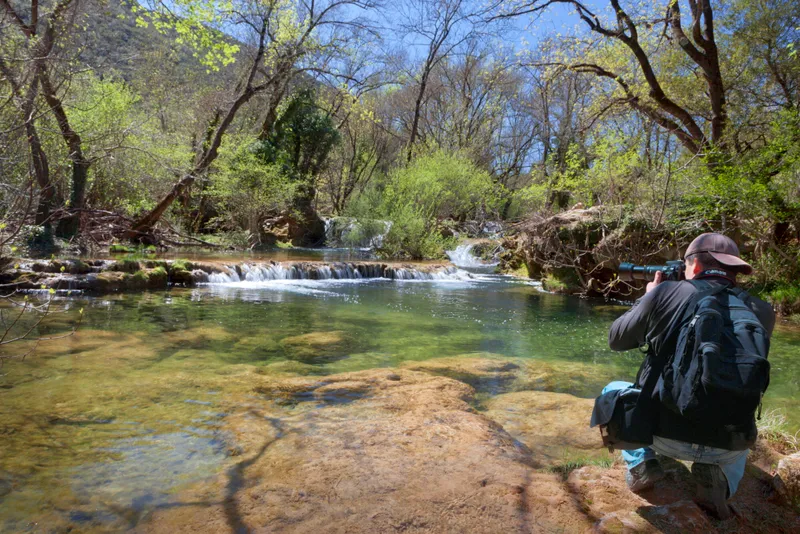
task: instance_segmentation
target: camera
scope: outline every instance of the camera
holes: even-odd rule
[[[665,265],[636,265],[630,262],[623,262],[619,264],[618,275],[622,281],[629,282],[636,280],[641,281],[649,281],[653,279],[657,271],[662,271],[663,280],[676,281],[684,280],[685,266],[684,260],[675,260],[673,261],[667,261]]]

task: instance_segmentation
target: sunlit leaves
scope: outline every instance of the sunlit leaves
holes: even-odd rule
[[[224,33],[225,25],[233,15],[233,2],[226,0],[172,0],[168,2],[153,0],[145,8],[136,3],[132,4],[131,8],[136,17],[137,25],[146,27],[151,25],[161,33],[169,35],[174,34],[176,43],[187,45],[195,51],[196,57],[210,70],[217,71],[222,67],[233,63],[241,47]]]

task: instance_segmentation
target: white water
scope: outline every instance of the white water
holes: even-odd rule
[[[335,217],[325,220],[325,227],[326,247],[352,247],[364,250],[373,250],[382,247],[384,239],[392,227],[392,221],[369,221],[361,222],[354,218]],[[376,231],[375,225],[382,226],[380,230]]]
[[[453,267],[425,270],[380,264],[344,263],[320,264],[249,264],[245,263],[235,266],[225,266],[226,272],[208,274],[208,285],[262,285],[268,282],[296,280],[323,281],[329,280],[350,281],[383,279],[402,281],[464,281],[472,279],[474,275]]]
[[[475,244],[463,244],[458,246],[455,250],[445,252],[452,263],[458,267],[463,268],[487,268],[496,266],[500,262],[485,262],[477,258],[472,252]]]

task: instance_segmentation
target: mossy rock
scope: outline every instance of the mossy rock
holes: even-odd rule
[[[583,288],[578,277],[573,269],[556,269],[547,273],[542,279],[542,287],[547,291],[562,294],[577,294],[582,292]]]
[[[117,271],[105,271],[89,277],[86,282],[89,290],[103,292],[117,291],[125,287],[126,283],[126,279],[129,275],[125,273]]]
[[[163,267],[159,266],[152,269],[147,272],[149,279],[148,287],[153,288],[166,288],[168,285],[168,275],[167,270]]]
[[[179,259],[180,260],[175,260],[169,263],[168,268],[171,275],[173,271],[192,271],[195,267],[193,263],[187,260]]]
[[[39,288],[48,277],[48,276],[40,273],[21,271],[17,271],[18,275],[9,282],[16,284],[17,289],[34,289]]]
[[[84,261],[77,259],[68,259],[64,260],[53,260],[45,262],[37,262],[32,265],[32,270],[35,272],[58,273],[79,274],[87,274],[93,271],[92,267]]]
[[[113,254],[118,253],[134,253],[136,250],[132,247],[120,244],[112,244],[109,248],[109,252]]]
[[[177,269],[172,268],[169,273],[169,277],[171,284],[176,285],[180,285],[184,286],[189,287],[193,286],[195,282],[193,274],[189,270]]]
[[[165,289],[168,285],[168,278],[166,270],[159,266],[158,268],[138,271],[126,279],[126,288],[135,289]]]
[[[127,273],[131,274],[135,273],[140,270],[141,270],[141,266],[139,262],[135,260],[126,259],[115,262],[108,267],[108,271],[114,271]]]
[[[286,354],[287,358],[309,364],[318,364],[336,360],[346,357],[351,340],[344,331],[320,331],[294,336],[287,337],[278,342]]]

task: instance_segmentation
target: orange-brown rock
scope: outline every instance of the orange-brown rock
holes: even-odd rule
[[[181,495],[181,502],[157,511],[135,528],[139,533],[233,533],[237,532],[340,533],[425,532],[429,533],[568,532],[800,532],[800,516],[771,498],[769,480],[748,473],[732,502],[739,516],[723,523],[710,518],[693,501],[693,484],[686,464],[665,459],[667,478],[650,491],[636,496],[626,488],[623,466],[550,467],[546,442],[563,439],[578,450],[595,451],[594,437],[569,427],[586,417],[587,401],[561,394],[528,391],[500,395],[485,413],[472,408],[474,389],[467,384],[450,378],[402,369],[381,369],[321,377],[252,376],[258,397],[247,396],[231,407],[225,429],[232,437],[230,464],[216,482],[198,485]],[[490,417],[505,417],[519,440]],[[503,412],[514,406],[521,412],[510,419]]]

